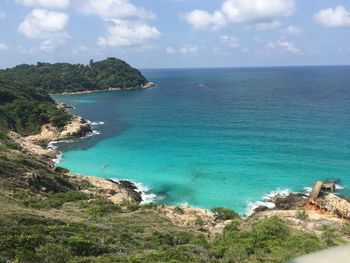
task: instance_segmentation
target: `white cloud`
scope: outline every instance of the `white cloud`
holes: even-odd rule
[[[297,36],[303,33],[303,30],[297,27],[293,26],[288,26],[287,28],[281,29],[280,33],[287,35],[292,35]]]
[[[158,38],[160,36],[160,32],[154,27],[148,25],[148,24],[141,22],[134,22],[118,20],[114,20],[114,25],[110,25],[108,28],[108,35],[105,37],[99,37],[98,41],[98,45],[103,46],[119,46],[117,47],[126,46],[133,46],[142,44],[150,40]]]
[[[281,26],[282,24],[281,22],[277,20],[275,20],[268,22],[264,22],[256,23],[255,28],[258,30],[269,30],[277,28]]]
[[[224,26],[226,23],[226,19],[224,15],[220,12],[216,11],[212,14],[202,10],[195,10],[191,12],[184,15],[184,19],[196,29],[204,29],[208,27],[209,26],[213,26],[214,29]]]
[[[346,10],[343,6],[340,5],[333,9],[332,8],[320,10],[319,12],[314,15],[314,20],[321,25],[325,27],[350,27],[350,12]]]
[[[142,7],[137,7],[128,0],[102,0],[98,1],[92,0],[80,0],[80,7],[83,13],[89,15],[96,15],[106,22],[107,26],[107,36],[99,37],[97,43],[101,46],[105,47],[110,46],[120,47],[137,46],[144,46],[149,41],[158,38],[161,34],[156,27],[150,25],[145,21],[156,17],[152,12],[147,10]]]
[[[1,43],[0,41],[0,51],[4,51],[9,49],[9,48],[5,43]]]
[[[28,15],[25,18],[20,24],[18,28],[19,32],[25,36],[30,39],[39,39],[43,40],[40,45],[39,50],[47,52],[51,52],[57,47],[65,42],[65,41],[69,36],[65,29],[68,22],[69,18],[66,14],[61,12],[49,11],[42,9],[35,9]]]
[[[251,1],[243,0],[225,0],[220,9],[215,11],[212,13],[202,10],[195,10],[184,15],[184,19],[196,29],[202,29],[210,27],[216,28],[221,27],[229,23],[252,23],[257,24],[257,27],[267,27],[267,24],[275,26],[277,25],[277,18],[287,17],[293,14],[295,5],[294,0],[249,0]]]
[[[82,12],[86,14],[93,15],[97,15],[104,19],[125,19],[136,18],[145,20],[146,19],[152,19],[156,17],[151,11],[145,10],[143,7],[139,8],[134,5],[127,0],[98,0],[100,1],[92,0],[83,0],[80,5]]]
[[[281,48],[291,53],[296,54],[300,54],[301,52],[301,50],[300,49],[295,47],[294,43],[287,41],[279,40],[275,42],[271,42],[266,45],[266,48],[270,49]]]
[[[49,8],[57,8],[59,9],[68,7],[70,3],[70,0],[17,0],[15,1],[19,3],[28,6],[38,7]]]
[[[221,37],[220,35],[220,39],[221,43],[226,44],[232,47],[236,48],[240,48],[241,46],[239,39],[235,37],[226,35],[222,35]]]
[[[186,45],[178,48],[172,47],[170,46],[166,48],[166,53],[173,55],[178,54],[180,54],[186,56],[197,55],[199,48],[196,46],[194,46]]]

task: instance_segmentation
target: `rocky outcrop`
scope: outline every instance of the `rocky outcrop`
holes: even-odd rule
[[[91,126],[85,120],[80,117],[75,116],[63,129],[62,131],[55,127],[51,124],[47,124],[43,125],[40,133],[39,134],[26,137],[26,140],[31,142],[35,144],[45,144],[52,141],[58,141],[63,140],[74,139],[85,136],[92,131]]]
[[[301,208],[305,206],[308,202],[308,198],[306,195],[299,193],[291,193],[286,196],[280,196],[278,195],[270,199],[271,202],[275,203],[275,209],[284,210],[300,209]]]
[[[9,135],[12,140],[16,143],[20,145],[22,149],[22,152],[26,154],[35,155],[46,160],[48,160],[55,159],[59,153],[58,151],[53,149],[47,148],[43,148],[42,146],[35,143],[27,137],[23,137],[20,135],[14,132],[10,132]]]
[[[67,176],[78,185],[81,187],[80,191],[96,196],[100,195],[105,197],[114,203],[117,204],[127,202],[139,204],[142,200],[141,194],[134,189],[129,188],[119,182],[107,179],[100,178],[87,176],[77,175],[79,174],[68,173]],[[130,185],[134,185],[131,182]]]
[[[169,218],[172,222],[174,224],[181,227],[192,227],[198,230],[202,231],[207,232],[209,236],[213,237],[217,234],[222,232],[226,225],[230,224],[232,220],[223,221],[217,220],[212,212],[203,209],[185,206],[173,207],[175,206],[161,206],[159,211]]]
[[[344,198],[338,196],[334,194],[326,194],[322,197],[314,200],[310,200],[311,204],[315,205],[317,208],[333,213],[338,216],[342,218],[350,220],[350,202]]]

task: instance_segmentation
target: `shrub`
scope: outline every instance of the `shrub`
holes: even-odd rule
[[[204,224],[204,222],[202,218],[198,217],[197,217],[195,221],[195,225],[198,226],[203,226]]]
[[[234,211],[233,210],[220,207],[216,208],[213,208],[212,211],[214,214],[216,218],[216,219],[226,221],[224,220],[229,220],[236,219],[240,218],[239,214]]]
[[[56,171],[54,172],[61,173],[65,174],[71,172],[67,169],[62,167],[56,167],[55,170]]]
[[[126,206],[127,211],[132,212],[137,211],[140,207],[140,205],[138,204],[132,203],[128,203]]]
[[[101,254],[105,252],[105,249],[90,241],[81,236],[72,236],[68,238],[67,243],[67,244],[74,255],[81,256],[96,256]]]
[[[116,212],[122,212],[122,210],[120,206],[115,204],[111,201],[105,198],[97,198],[90,203],[86,205],[86,211],[92,216],[99,217],[105,215],[109,213]]]
[[[148,203],[150,204],[145,204],[141,206],[141,209],[151,209],[156,210],[158,206],[156,205],[158,204],[152,203]]]
[[[60,244],[47,243],[38,250],[38,255],[42,260],[42,262],[47,263],[59,263],[66,262],[72,257],[71,252],[68,248],[65,247]]]
[[[181,215],[185,214],[184,213],[184,210],[180,207],[175,207],[174,210],[175,213]]]
[[[61,207],[64,203],[73,202],[75,202],[88,199],[88,195],[82,192],[70,191],[66,192],[63,192],[54,194],[45,199],[35,199],[23,201],[25,206],[39,209],[50,208],[57,208]]]
[[[296,216],[298,219],[306,221],[307,220],[309,216],[305,210],[299,210],[296,212]]]

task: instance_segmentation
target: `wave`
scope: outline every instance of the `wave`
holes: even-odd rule
[[[141,203],[142,205],[145,204],[153,203],[161,198],[157,196],[157,195],[151,192],[150,188],[140,183],[133,182],[137,188],[137,191],[141,193],[142,201]]]
[[[103,125],[106,123],[102,121],[97,121],[93,122],[88,120],[87,123],[92,126],[96,126]]]
[[[262,199],[258,201],[248,201],[246,207],[245,211],[243,215],[247,217],[253,214],[255,209],[261,206],[265,206],[270,209],[271,209],[275,208],[275,204],[272,200],[277,196],[285,197],[286,196],[293,192],[289,189],[278,189],[273,191],[272,191],[269,193],[265,195],[264,195]]]
[[[61,162],[63,157],[63,153],[62,152],[58,152],[58,156],[57,154],[56,158],[52,159],[53,163],[54,161],[55,166],[56,166]]]
[[[202,87],[208,89],[209,87],[203,84],[198,84],[199,87]]]
[[[136,191],[140,193],[142,198],[142,200],[141,205],[153,203],[162,198],[151,192],[150,188],[142,184],[137,182],[131,181],[128,179],[119,179],[113,178],[110,180],[112,180],[116,182],[123,181],[123,180],[128,181],[135,185],[136,189]]]
[[[336,184],[335,187],[336,190],[342,190],[346,188],[338,184]]]

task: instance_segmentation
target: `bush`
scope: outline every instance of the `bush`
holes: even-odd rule
[[[216,208],[213,208],[212,211],[214,214],[216,218],[216,219],[225,221],[226,220],[238,219],[240,218],[239,214],[234,211],[233,210],[220,207]]]
[[[126,206],[127,211],[132,212],[137,211],[140,207],[140,205],[138,204],[132,203],[128,203]]]
[[[150,204],[145,204],[141,206],[141,209],[151,209],[156,210],[158,206],[156,205],[158,204],[152,203],[148,203]]]
[[[47,263],[59,263],[66,262],[72,257],[71,252],[68,248],[65,247],[60,244],[52,243],[48,243],[38,249],[38,255],[42,260],[42,262]]]
[[[175,207],[174,210],[175,213],[181,215],[185,214],[184,213],[184,210],[180,207]]]
[[[307,220],[309,216],[305,210],[299,210],[296,212],[296,216],[298,219],[306,221]]]
[[[102,248],[90,241],[80,236],[72,236],[68,238],[67,243],[67,244],[74,255],[81,256],[97,256],[105,252],[105,249]]]
[[[200,226],[200,227],[204,225],[204,222],[202,218],[198,217],[197,219],[196,217],[195,224],[196,226]]]
[[[88,199],[88,195],[82,192],[70,191],[66,192],[63,192],[54,194],[45,199],[35,199],[23,201],[25,206],[39,209],[50,208],[57,208],[61,207],[64,203],[73,202],[75,202]]]
[[[122,210],[120,206],[115,204],[111,201],[105,198],[97,198],[90,203],[86,205],[85,206],[86,210],[90,215],[94,217],[98,217],[103,216],[109,213],[118,212],[122,212]]]
[[[54,172],[61,173],[65,174],[71,172],[67,169],[62,167],[56,167],[55,170],[56,171]]]

